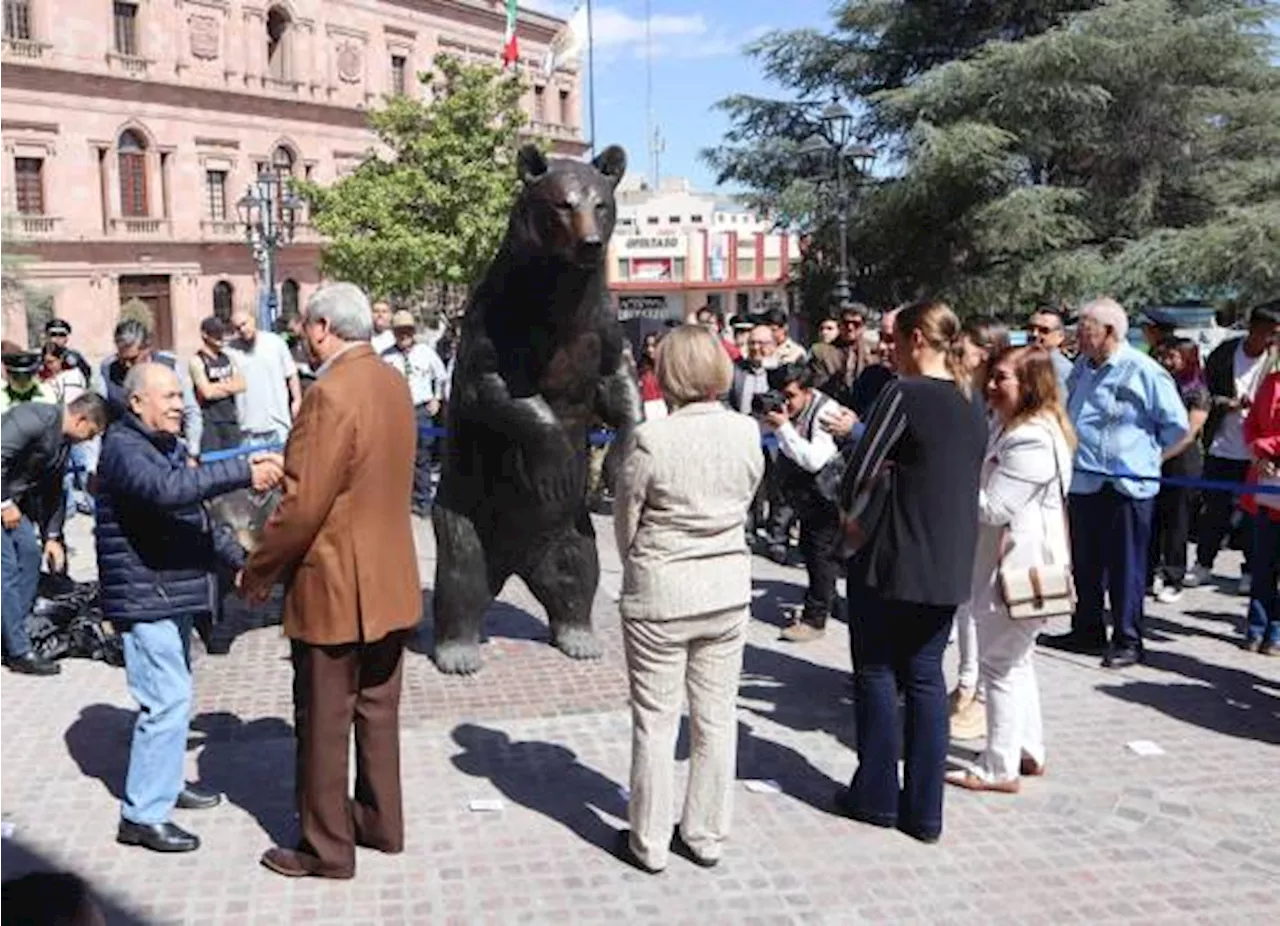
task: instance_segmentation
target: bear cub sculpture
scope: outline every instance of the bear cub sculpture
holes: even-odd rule
[[[466,306],[452,384],[441,478],[432,516],[438,554],[433,602],[435,638],[433,660],[442,672],[470,674],[481,668],[479,645],[485,612],[511,575],[519,576],[548,613],[551,643],[572,658],[596,658],[602,652],[591,628],[591,608],[600,575],[587,498],[590,429],[601,422],[617,432],[604,463],[605,484],[612,485],[623,447],[641,415],[638,389],[624,358],[624,335],[606,297],[605,258],[616,215],[614,191],[625,170],[626,155],[619,146],[608,147],[591,162],[547,158],[529,144],[518,152],[519,191],[501,247]]]

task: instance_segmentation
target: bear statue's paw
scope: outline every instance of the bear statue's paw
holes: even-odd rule
[[[471,675],[479,671],[482,666],[479,645],[475,643],[441,642],[435,645],[431,658],[440,672],[447,674]]]
[[[566,655],[574,659],[599,659],[603,653],[602,647],[597,638],[590,628],[582,627],[569,627],[553,632],[553,645],[558,648]]]

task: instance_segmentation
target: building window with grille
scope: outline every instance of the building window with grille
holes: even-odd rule
[[[744,280],[754,279],[755,275],[755,262],[753,258],[743,258],[739,257],[737,260],[737,279]]]
[[[534,86],[534,121],[541,122],[546,122],[546,110],[545,87],[541,86]]]
[[[215,221],[226,221],[226,190],[227,170],[207,170],[206,175],[206,198],[208,218]]]
[[[407,92],[407,58],[402,55],[391,55],[391,91],[394,96],[405,96]]]
[[[134,3],[124,2],[114,2],[113,7],[114,35],[114,47],[117,54],[136,57],[139,53],[137,22],[138,7]]]
[[[569,90],[559,90],[559,123],[564,126],[571,126],[573,122]]]
[[[269,10],[266,21],[268,74],[270,78],[283,83],[292,77],[291,44],[291,20],[288,12],[279,7],[274,7]]]
[[[228,281],[219,281],[213,288],[213,315],[224,322],[230,323],[234,297],[234,289]]]
[[[4,0],[4,38],[14,40],[31,40],[32,36],[30,22],[30,0]]]
[[[18,213],[25,215],[44,215],[43,186],[43,159],[19,157],[15,159],[15,198]]]
[[[120,137],[118,144],[118,160],[121,214],[126,217],[146,217],[148,213],[148,202],[146,176],[146,147],[142,138],[135,131],[127,130]]]

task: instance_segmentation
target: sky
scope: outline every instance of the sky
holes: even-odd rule
[[[661,176],[688,176],[699,190],[715,189],[715,175],[697,156],[702,149],[718,144],[729,123],[714,107],[718,101],[736,92],[778,96],[779,90],[764,79],[760,66],[741,52],[745,45],[771,30],[804,27],[830,28],[829,0],[622,0],[592,0],[596,87],[595,96],[597,150],[615,142],[628,151],[628,172],[651,172],[646,129],[646,6],[650,9],[653,117],[666,143],[659,162]],[[577,0],[522,0],[521,5],[568,18],[578,4]],[[585,80],[582,123],[589,136]],[[587,73],[584,53],[581,71]]]

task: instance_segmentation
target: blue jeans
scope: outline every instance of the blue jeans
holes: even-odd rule
[[[847,800],[849,808],[877,825],[894,826],[916,837],[935,837],[941,833],[945,768],[949,741],[948,696],[941,662],[956,608],[882,599],[872,589],[860,591],[859,663],[855,676],[855,709],[859,763],[850,785]],[[905,693],[905,729],[902,739],[906,773],[900,788],[898,772],[899,750],[898,695],[899,685]]]
[[[1103,613],[1104,594],[1109,594],[1112,620],[1111,645],[1116,649],[1142,649],[1144,603],[1155,498],[1133,499],[1106,485],[1098,493],[1069,495],[1068,507],[1072,544],[1073,570],[1079,599],[1072,619],[1072,631],[1080,635],[1106,639]]]
[[[1273,645],[1280,645],[1280,612],[1277,608],[1277,580],[1280,575],[1280,522],[1271,519],[1260,505],[1260,513],[1253,521],[1252,582],[1246,634],[1247,639],[1254,641],[1266,640]]]
[[[24,656],[31,651],[27,623],[37,592],[42,556],[42,547],[31,522],[24,515],[15,529],[3,529],[2,566],[3,613],[1,618],[3,633],[3,647],[5,655],[12,659]]]
[[[126,664],[126,678],[131,693],[140,706],[132,740],[121,813],[124,819],[139,824],[158,824],[168,820],[184,784],[184,763],[192,697],[192,684],[188,648],[193,619],[188,617],[121,623]]]

